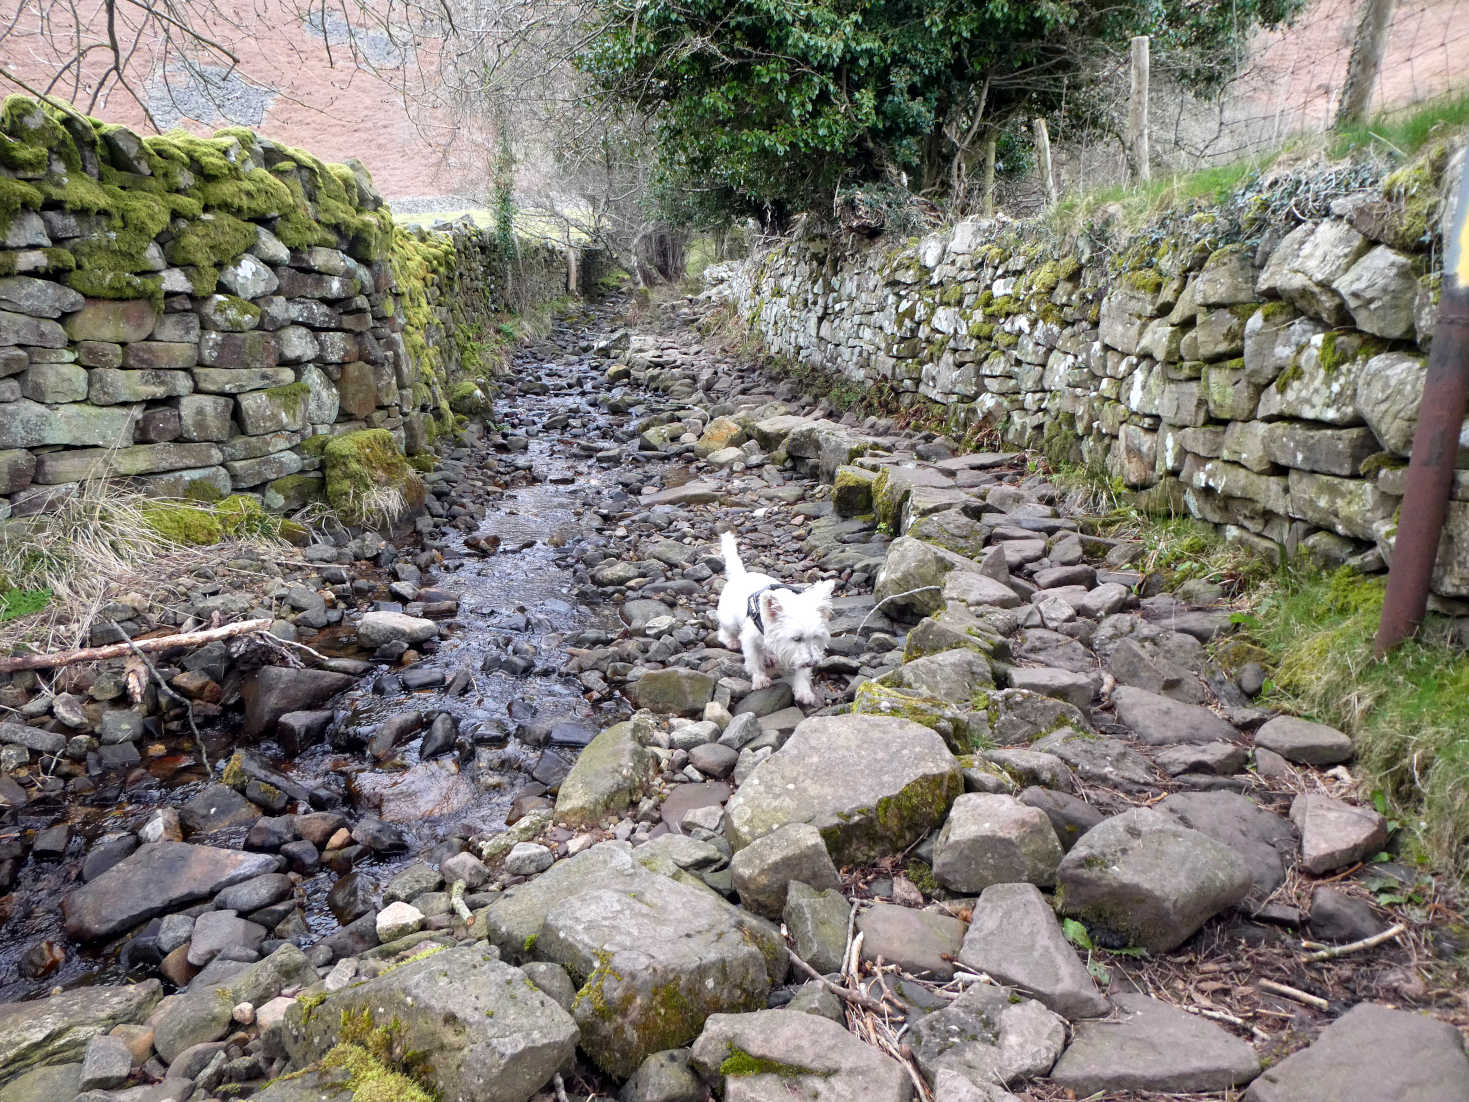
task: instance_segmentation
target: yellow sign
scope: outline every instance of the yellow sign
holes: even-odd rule
[[[1461,172],[1455,213],[1445,238],[1446,256],[1444,270],[1446,276],[1461,288],[1469,288],[1469,151],[1466,151],[1463,170]]]

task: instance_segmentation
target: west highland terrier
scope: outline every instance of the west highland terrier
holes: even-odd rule
[[[725,647],[741,649],[754,690],[770,687],[775,671],[787,673],[796,701],[809,707],[819,703],[812,687],[812,671],[825,655],[830,638],[831,599],[834,581],[824,581],[803,590],[794,589],[765,574],[745,571],[732,532],[726,531],[720,537],[727,579],[718,603],[719,639]]]

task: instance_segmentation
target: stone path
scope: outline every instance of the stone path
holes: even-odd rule
[[[1202,584],[1166,594],[1133,569],[1141,548],[1096,536],[1017,455],[965,455],[881,423],[830,420],[791,390],[700,346],[677,307],[655,329],[614,335],[563,328],[519,357],[495,408],[500,430],[446,457],[415,543],[365,566],[370,541],[307,550],[365,658],[253,677],[246,720],[271,742],[130,828],[61,841],[53,887],[75,938],[115,937],[145,982],[0,1006],[0,1099],[322,1099],[361,1085],[369,1055],[431,1054],[403,1066],[444,1099],[552,1100],[559,1074],[569,1096],[655,1100],[1099,1098],[1469,1100],[1463,989],[1454,987],[1452,930],[1419,924],[1373,948],[1311,964],[1307,942],[1338,946],[1384,931],[1405,912],[1376,905],[1371,886],[1387,883],[1403,898],[1435,888],[1383,852],[1388,826],[1353,787],[1349,738],[1255,706],[1259,683],[1215,669],[1209,647],[1233,628],[1222,594]],[[816,677],[821,708],[796,709],[785,681],[758,691],[713,630],[722,524],[734,524],[746,564],[797,584],[835,580],[831,645]],[[8,743],[38,754],[58,715],[53,702]],[[22,773],[29,814],[41,789]],[[41,858],[34,838],[20,882]]]

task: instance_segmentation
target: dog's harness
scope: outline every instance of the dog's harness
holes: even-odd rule
[[[747,615],[761,635],[765,635],[763,620],[760,613],[759,597],[764,593],[771,590],[782,589],[797,594],[804,592],[804,587],[798,589],[792,586],[776,583],[772,583],[752,593],[747,600]]]

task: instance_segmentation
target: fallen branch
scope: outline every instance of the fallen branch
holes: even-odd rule
[[[1356,952],[1372,948],[1397,937],[1406,931],[1406,924],[1397,923],[1387,929],[1363,939],[1343,945],[1320,950],[1303,957],[1303,963],[1315,963],[1344,956]]]
[[[1190,1013],[1210,1019],[1227,1023],[1249,1032],[1259,1040],[1264,1041],[1270,1040],[1269,1034],[1255,1026],[1232,1014],[1219,1010],[1191,1005],[1187,1005],[1182,1008]]]
[[[1291,986],[1266,979],[1256,980],[1256,986],[1265,991],[1282,996],[1324,1012],[1329,1010],[1330,1006],[1327,1000],[1300,990]]]
[[[451,907],[467,926],[472,926],[475,918],[463,898],[466,890],[466,882],[461,879],[455,881],[451,889],[450,897]]]
[[[102,646],[42,654],[7,657],[0,657],[0,674],[33,669],[47,669],[126,656],[131,653],[141,654],[202,645],[223,639],[268,630],[273,621],[266,617],[202,630]]]
[[[793,964],[821,986],[825,990],[854,1005],[875,1013],[884,1013],[886,1009],[880,1001],[834,983],[823,976],[794,952],[788,949],[789,957]]]
[[[160,692],[177,703],[183,708],[206,774],[212,774],[212,768],[203,739],[195,720],[191,702],[173,689],[165,680],[149,658],[142,652],[138,645],[124,635],[126,645],[152,676]],[[117,622],[109,621],[119,634],[123,634]]]

